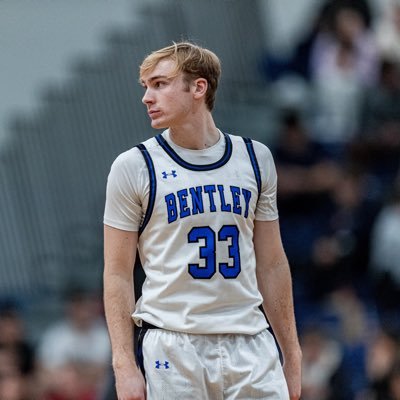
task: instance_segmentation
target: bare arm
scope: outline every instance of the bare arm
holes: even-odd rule
[[[295,322],[292,289],[292,281],[288,261],[284,252],[281,240],[278,220],[274,221],[255,221],[254,240],[257,264],[257,279],[259,288],[264,300],[263,306],[277,340],[283,356],[285,376],[288,384],[290,397],[291,400],[296,400],[300,398],[301,386],[301,351],[298,340]]]
[[[104,301],[106,318],[112,347],[113,365],[116,381],[116,387],[119,400],[145,400],[145,385],[143,377],[135,362],[133,344],[133,323],[131,317],[134,307],[133,269],[135,260],[138,237],[138,233],[121,230],[104,225]]]

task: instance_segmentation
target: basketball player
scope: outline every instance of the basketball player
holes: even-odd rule
[[[105,227],[104,238],[105,256],[104,289],[105,309],[113,353],[113,362],[118,400],[165,399],[226,400],[263,399],[276,400],[299,399],[301,354],[295,326],[289,267],[281,242],[276,201],[276,174],[271,154],[267,148],[260,143],[221,132],[215,125],[211,112],[220,75],[220,61],[213,52],[183,41],[157,51],[146,57],[140,68],[140,80],[144,90],[143,101],[153,127],[165,131],[120,155],[112,165],[108,180],[104,221]],[[134,304],[133,268],[137,250],[146,275],[141,298]],[[135,362],[131,315],[136,329],[140,329],[139,344]],[[268,323],[272,327],[283,356],[283,369],[274,339],[268,330]],[[259,308],[263,306],[269,322]]]

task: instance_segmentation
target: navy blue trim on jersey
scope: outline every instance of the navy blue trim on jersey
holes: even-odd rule
[[[136,358],[136,362],[142,373],[144,378],[146,379],[146,372],[144,366],[143,347],[143,343],[144,337],[148,330],[151,329],[161,329],[156,326],[146,322],[142,320],[142,326],[138,328],[138,333],[136,341],[136,352],[135,350]]]
[[[136,348],[136,362],[142,373],[144,378],[146,379],[146,374],[144,366],[143,347],[143,340],[148,328],[141,327],[138,334]]]
[[[252,141],[250,138],[243,138],[244,142],[245,142],[246,146],[251,162],[254,172],[257,184],[258,190],[258,197],[260,196],[261,192],[261,174],[259,166]]]
[[[149,221],[153,211],[155,202],[156,192],[157,186],[156,181],[155,170],[153,162],[149,153],[145,146],[142,143],[137,146],[141,152],[144,158],[149,172],[150,186],[149,200],[148,203],[147,208],[143,222],[139,229],[139,235],[142,233]]]
[[[230,138],[228,134],[223,133],[225,140],[225,151],[223,155],[219,161],[210,164],[200,165],[192,164],[182,159],[173,149],[164,138],[161,134],[160,134],[155,137],[157,141],[167,154],[177,163],[183,167],[190,170],[197,171],[207,171],[219,168],[226,164],[229,160],[231,156],[232,152],[232,143]]]

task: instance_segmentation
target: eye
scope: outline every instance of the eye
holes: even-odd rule
[[[166,82],[164,81],[157,81],[154,83],[154,87],[156,88],[160,88],[166,85]]]

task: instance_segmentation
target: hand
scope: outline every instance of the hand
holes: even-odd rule
[[[128,372],[127,371],[121,372],[115,372],[116,382],[116,386],[117,396],[118,400],[146,400],[146,384],[143,375],[140,370],[136,368]]]
[[[289,358],[285,358],[283,369],[286,380],[288,387],[290,400],[299,400],[301,395],[301,352],[297,355]]]

